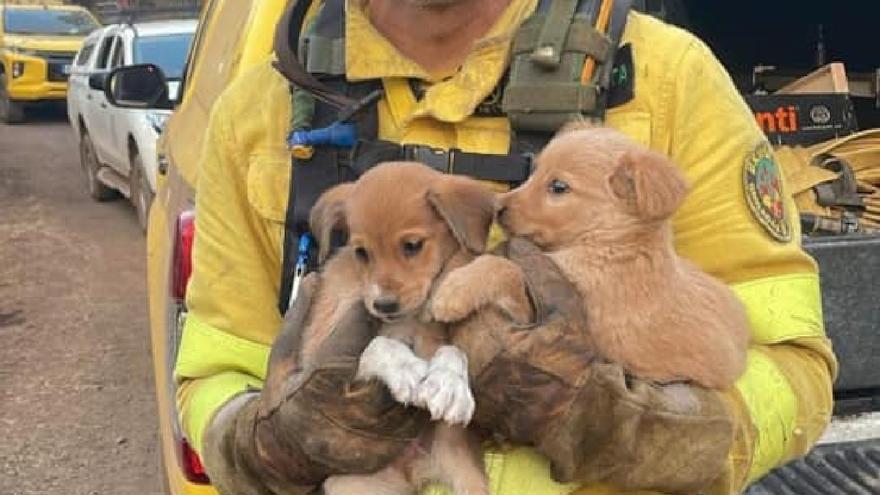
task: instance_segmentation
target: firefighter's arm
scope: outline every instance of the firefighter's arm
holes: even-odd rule
[[[248,154],[233,125],[238,103],[236,95],[227,93],[218,100],[209,123],[199,169],[196,199],[196,235],[193,250],[193,274],[187,290],[187,318],[182,334],[175,375],[178,386],[178,410],[182,429],[194,449],[200,454],[213,484],[223,495],[265,495],[280,491],[278,478],[257,458],[253,435],[243,434],[253,430],[265,377],[270,346],[282,320],[274,306],[277,283],[272,274],[279,263],[263,220],[256,215],[248,200]]]
[[[278,248],[273,247],[263,222],[248,203],[247,154],[233,133],[232,114],[236,105],[227,94],[217,101],[208,129],[199,169],[196,199],[196,232],[193,250],[192,277],[187,290],[187,316],[175,370],[181,426],[195,450],[201,451],[204,431],[215,411],[230,399],[250,388],[261,388],[265,377],[270,345],[282,320],[274,306],[277,290]]]
[[[724,475],[715,485],[714,493],[735,493],[777,465],[808,452],[829,421],[832,407],[831,385],[838,366],[823,328],[818,274],[814,261],[801,250],[798,214],[770,150],[752,115],[720,63],[703,43],[693,39],[660,94],[669,96],[664,108],[668,120],[660,124],[667,134],[658,136],[658,140],[685,172],[693,189],[674,220],[677,251],[729,284],[745,305],[750,321],[752,338],[746,371],[726,397],[734,420],[735,436]]]
[[[268,116],[252,110],[289,99],[287,84],[267,65],[245,75],[241,83],[233,84],[217,102],[209,124],[196,195],[196,234],[193,255],[193,274],[187,292],[188,313],[175,371],[181,422],[185,434],[201,455],[211,481],[224,495],[305,493],[333,473],[377,470],[396,456],[427,420],[396,402],[380,382],[352,383],[361,351],[375,333],[362,303],[340,310],[339,329],[330,331],[307,362],[300,360],[301,338],[320,276],[314,275],[304,280],[296,302],[282,321],[276,307],[279,290],[283,205],[287,174],[267,176],[266,166],[277,172],[289,171],[289,162],[275,158],[264,164],[265,147],[283,137],[290,113],[281,108]],[[251,84],[264,89],[253,93]]]
[[[178,384],[178,402],[182,427],[196,450],[200,451],[205,428],[217,409],[233,397],[250,388],[260,388],[266,376],[270,347],[282,322],[277,307],[280,278],[281,256],[289,163],[275,148],[282,147],[290,118],[288,83],[271,67],[269,58],[241,75],[214,103],[199,163],[196,202],[196,234],[192,264],[192,278],[187,291],[188,315],[182,337],[175,374]],[[310,15],[320,2],[313,2]]]
[[[660,385],[626,377],[618,365],[592,364],[574,406],[553,442],[541,451],[550,458],[555,473],[573,472],[581,482],[604,482],[622,489],[651,489],[665,493],[703,493],[733,495],[775,466],[807,452],[829,421],[832,405],[831,387],[837,364],[823,330],[818,274],[814,261],[800,249],[797,216],[767,142],[726,72],[704,44],[682,31],[647,20],[633,43],[634,56],[642,73],[635,90],[649,92],[651,147],[667,154],[683,169],[692,189],[673,221],[676,250],[728,284],[745,305],[752,337],[745,372],[730,389],[718,391],[683,385]],[[577,461],[577,470],[560,470],[572,461]]]

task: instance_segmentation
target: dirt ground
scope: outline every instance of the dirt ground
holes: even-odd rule
[[[132,207],[124,200],[100,204],[89,199],[78,160],[77,143],[64,115],[59,111],[42,110],[27,125],[0,126],[0,495],[51,494],[78,495],[159,494],[156,411],[149,346],[145,280],[145,244]]]

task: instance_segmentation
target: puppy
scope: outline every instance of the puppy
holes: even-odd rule
[[[589,331],[596,354],[621,365],[635,376],[661,382],[690,380],[707,387],[723,389],[730,386],[744,369],[749,327],[743,306],[728,287],[676,254],[673,247],[670,219],[686,195],[687,185],[680,171],[667,157],[644,148],[617,131],[580,124],[565,129],[538,155],[536,172],[524,185],[500,197],[497,220],[510,236],[527,238],[544,250],[577,288],[588,311]],[[456,322],[489,302],[516,305],[523,288],[518,285],[517,267],[502,258],[487,255],[454,272],[438,287],[430,307],[435,319]],[[466,290],[479,281],[478,289]]]
[[[470,179],[445,175],[419,164],[402,162],[379,165],[363,175],[357,182],[339,185],[323,194],[313,209],[310,221],[313,233],[319,238],[320,259],[327,258],[334,233],[345,233],[348,243],[329,259],[322,269],[322,282],[316,296],[311,325],[307,326],[302,355],[308,356],[351,304],[364,304],[371,315],[382,322],[380,330],[361,355],[357,379],[377,379],[386,384],[395,400],[427,409],[437,424],[390,466],[372,475],[338,475],[325,480],[324,491],[329,495],[377,493],[386,494],[410,494],[431,481],[442,482],[459,495],[488,494],[488,486],[477,444],[464,429],[474,412],[474,401],[468,384],[467,357],[448,342],[445,324],[420,319],[436,281],[451,269],[462,266],[483,251],[494,214],[494,197],[489,187]]]

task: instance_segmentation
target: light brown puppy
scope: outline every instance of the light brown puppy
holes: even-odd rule
[[[543,248],[578,289],[588,310],[590,331],[597,354],[621,365],[636,376],[663,382],[691,380],[709,388],[728,388],[744,369],[749,327],[743,306],[728,287],[676,254],[673,247],[670,219],[686,195],[687,185],[680,171],[667,157],[642,147],[618,131],[581,124],[569,127],[549,143],[537,159],[537,171],[524,185],[500,197],[498,221],[511,236],[523,236]],[[472,264],[452,273],[435,293],[431,313],[442,321],[456,321],[486,302],[486,292],[499,301],[499,289],[489,290],[491,275],[517,268],[496,257],[483,255]],[[505,292],[515,295],[522,292],[521,287],[508,287]],[[470,290],[478,280],[481,286]],[[516,279],[506,274],[507,281]]]
[[[477,445],[464,428],[473,415],[474,403],[468,382],[467,360],[463,353],[449,344],[445,324],[419,319],[436,281],[450,269],[464,265],[484,250],[494,211],[494,198],[490,189],[477,181],[443,174],[416,163],[387,163],[370,170],[354,183],[340,185],[323,194],[313,209],[310,223],[322,249],[320,257],[327,257],[334,231],[345,233],[349,241],[322,267],[321,281],[304,339],[303,356],[308,356],[352,304],[364,304],[371,315],[383,322],[378,335],[367,347],[361,356],[357,378],[382,380],[397,401],[427,409],[438,423],[392,465],[372,475],[343,475],[330,477],[323,486],[327,495],[360,494],[410,494],[432,480],[447,485],[459,495],[487,495],[488,487]]]

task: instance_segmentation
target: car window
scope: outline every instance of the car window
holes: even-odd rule
[[[117,36],[114,46],[113,53],[111,57],[111,61],[109,67],[111,69],[119,67],[124,65],[124,45],[123,41],[121,37]]]
[[[98,53],[98,57],[95,64],[95,68],[100,70],[108,68],[109,60],[113,45],[116,38],[115,36],[107,35],[102,39]]]
[[[135,64],[151,63],[160,66],[167,79],[181,79],[193,33],[182,33],[181,34],[146,36],[137,38],[133,46]]]
[[[39,9],[5,9],[3,19],[3,24],[7,34],[36,34],[82,36],[100,27],[90,15],[82,11]]]
[[[90,58],[95,49],[96,41],[92,41],[84,44],[75,62],[75,65],[81,67],[87,65]]]

